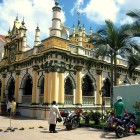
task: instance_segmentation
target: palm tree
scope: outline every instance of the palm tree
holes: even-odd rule
[[[97,31],[97,34],[96,32],[93,40],[92,40],[95,46],[95,52],[97,56],[103,56],[101,57],[107,56],[111,57],[111,90],[111,95],[110,93],[111,99],[111,106],[113,106],[113,85],[116,85],[116,60],[117,56],[122,49],[125,50],[127,50],[127,48],[130,48],[130,43],[129,45],[130,39],[130,34],[129,36],[128,32],[130,28],[130,25],[124,25],[119,28],[118,28],[114,25],[112,21],[108,20],[106,20],[106,26],[103,28]],[[113,75],[114,72],[114,76]],[[112,78],[114,77],[114,79]]]
[[[140,66],[140,44],[135,44],[137,45],[133,45],[135,46],[135,50],[131,51],[130,52],[128,58],[128,66],[129,76],[132,77],[132,74],[136,68],[136,67]],[[131,28],[131,36],[136,37],[140,38],[138,37],[140,37],[140,10],[134,10],[136,11],[131,11],[126,14],[135,20],[134,21]]]

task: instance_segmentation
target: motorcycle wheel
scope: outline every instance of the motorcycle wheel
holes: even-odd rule
[[[66,125],[66,129],[68,130],[72,130],[72,125]]]
[[[123,129],[121,129],[118,125],[115,131],[117,137],[120,138],[124,137],[124,133]]]

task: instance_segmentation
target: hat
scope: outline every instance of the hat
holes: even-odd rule
[[[117,98],[117,102],[118,100],[122,100],[122,97],[121,96],[117,96],[116,100]]]

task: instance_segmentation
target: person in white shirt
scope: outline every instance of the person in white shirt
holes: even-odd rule
[[[7,110],[9,118],[10,117],[12,108],[13,106],[12,100],[10,99],[8,99],[7,106]]]
[[[58,107],[56,105],[56,101],[54,101],[53,100],[52,105],[50,109],[50,113],[48,121],[49,125],[49,129],[50,133],[57,133],[56,129],[55,131],[56,125],[57,116],[59,116],[61,119],[61,117]]]

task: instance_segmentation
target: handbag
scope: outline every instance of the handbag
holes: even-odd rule
[[[60,116],[58,119],[57,117],[57,122],[62,122],[62,118]]]

